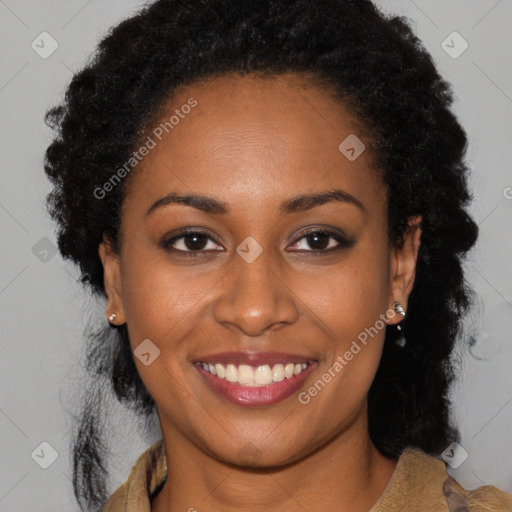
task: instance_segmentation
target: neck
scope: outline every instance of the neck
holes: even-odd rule
[[[311,454],[293,463],[277,467],[251,468],[235,466],[218,460],[206,454],[173,430],[163,429],[168,465],[168,478],[161,492],[153,499],[151,512],[199,511],[212,510],[219,512],[241,512],[259,510],[278,510],[282,512],[301,512],[308,510],[368,512],[383,492],[396,466],[396,461],[383,457],[368,437],[366,414],[357,420],[362,425],[353,425],[345,431],[338,434]]]

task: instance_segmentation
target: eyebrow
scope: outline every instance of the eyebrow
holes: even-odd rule
[[[289,214],[306,211],[321,205],[332,202],[341,202],[351,204],[366,212],[364,205],[356,198],[350,194],[340,189],[336,189],[318,193],[300,195],[286,200],[280,205],[279,209],[280,215]],[[190,206],[204,212],[212,214],[228,214],[230,210],[228,203],[219,200],[208,196],[196,194],[190,194],[180,195],[172,192],[156,201],[147,211],[146,216],[158,209],[171,204],[181,204]]]

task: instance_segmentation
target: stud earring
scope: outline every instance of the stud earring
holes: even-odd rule
[[[109,317],[109,322],[113,322],[115,320],[116,316],[115,312],[114,314],[113,312]]]
[[[393,307],[394,311],[405,317],[405,312],[404,308],[399,302],[395,302],[393,305]],[[401,327],[398,323],[396,327],[400,332],[402,329]]]

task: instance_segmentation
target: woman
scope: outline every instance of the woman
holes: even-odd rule
[[[296,0],[247,2],[158,0],[118,26],[101,42],[94,60],[72,78],[64,104],[49,111],[46,119],[59,133],[47,152],[45,169],[54,186],[48,206],[59,227],[59,250],[81,267],[83,282],[106,301],[105,314],[110,326],[91,339],[87,361],[93,378],[74,437],[74,490],[83,510],[155,512],[194,510],[453,511],[512,510],[512,496],[490,485],[467,491],[448,475],[440,454],[460,437],[449,416],[448,390],[454,376],[449,359],[462,318],[472,297],[463,275],[462,260],[477,238],[477,227],[466,211],[469,200],[464,159],[466,135],[450,110],[451,88],[438,74],[429,56],[402,19],[384,17],[370,1]],[[148,419],[156,410],[163,437],[140,456],[126,482],[107,497],[103,397],[107,378],[117,398]]]

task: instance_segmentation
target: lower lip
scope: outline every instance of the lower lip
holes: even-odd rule
[[[225,379],[221,379],[208,372],[200,365],[195,365],[196,368],[213,390],[226,399],[235,405],[248,406],[262,406],[274,404],[286,399],[299,390],[305,379],[312,370],[316,366],[316,362],[312,362],[299,375],[295,375],[288,379],[265,386],[258,387],[250,386],[244,386],[230,382]]]

